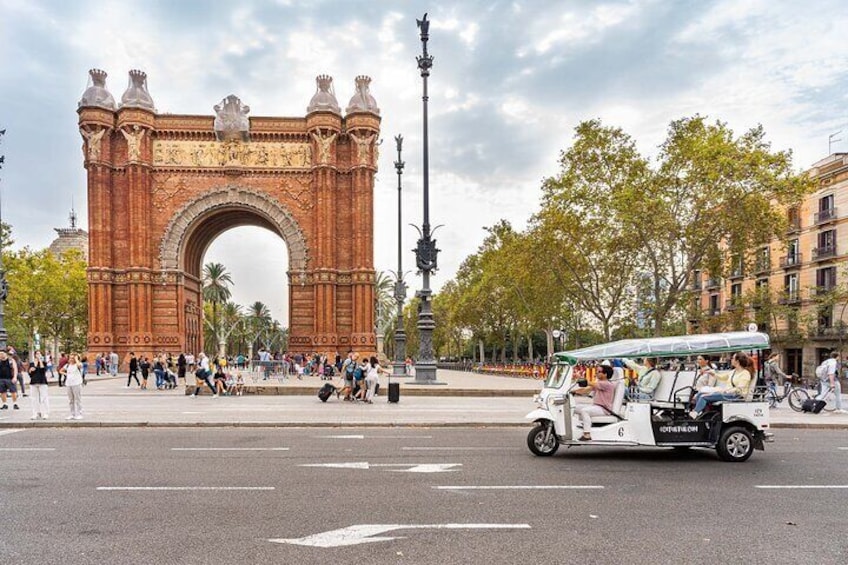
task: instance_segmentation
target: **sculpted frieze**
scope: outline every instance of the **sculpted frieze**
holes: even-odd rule
[[[252,168],[275,168],[306,169],[312,165],[312,146],[308,143],[286,142],[243,142],[237,141],[215,142],[172,140],[155,140],[153,144],[153,166],[170,167],[191,167],[206,168],[238,166]]]

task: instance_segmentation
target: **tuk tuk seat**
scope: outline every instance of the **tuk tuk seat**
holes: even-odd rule
[[[615,387],[613,402],[613,412],[617,415],[591,416],[592,425],[601,424],[617,423],[623,419],[623,404],[625,387],[623,378],[613,379]]]

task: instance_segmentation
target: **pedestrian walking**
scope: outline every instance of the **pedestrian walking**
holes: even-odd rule
[[[68,361],[68,356],[64,353],[60,351],[60,358],[58,362],[57,368],[58,376],[58,386],[61,387],[65,386],[65,374],[63,370]]]
[[[151,366],[148,357],[145,355],[139,363],[139,368],[141,372],[142,378],[140,389],[147,390],[147,383]]]
[[[2,400],[2,406],[0,409],[4,410],[8,409],[7,400],[7,393],[12,396],[13,409],[19,409],[17,402],[17,389],[16,385],[17,371],[17,365],[8,355],[7,351],[4,349],[0,351],[0,400]]]
[[[184,353],[180,353],[177,360],[177,366],[178,370],[177,377],[179,379],[183,379],[183,383],[187,383],[186,378],[187,359]]]
[[[198,363],[199,367],[195,373],[196,379],[196,385],[195,392],[190,396],[196,397],[201,387],[202,383],[206,384],[214,396],[217,396],[215,387],[213,385],[210,381],[211,372],[209,359],[202,351],[198,356]]]
[[[823,373],[820,377],[820,381],[819,386],[820,392],[815,400],[824,400],[832,388],[835,398],[835,412],[841,414],[846,412],[842,409],[841,388],[841,384],[839,378],[839,352],[833,351],[828,359],[821,364],[824,368]]]
[[[109,372],[111,376],[117,376],[118,371],[119,359],[118,355],[115,351],[111,351],[109,357]]]
[[[380,366],[377,357],[371,356],[367,375],[365,379],[366,387],[366,392],[365,401],[370,404],[373,403],[374,394],[375,396],[380,373],[390,375],[391,373]]]
[[[29,365],[28,369],[32,401],[32,415],[31,419],[35,420],[40,418],[46,420],[49,416],[49,403],[48,384],[46,370],[46,364],[43,356],[40,351],[36,351],[34,355],[34,360]]]
[[[65,376],[65,385],[67,389],[70,411],[70,415],[65,419],[74,420],[82,420],[82,406],[81,393],[83,380],[82,377],[82,367],[77,354],[71,353],[67,362],[61,371]]]
[[[21,360],[15,351],[14,348],[10,348],[10,357],[12,361],[15,365],[16,371],[16,377],[19,390],[22,397],[27,397],[24,379],[24,368],[23,364]]]
[[[138,378],[139,361],[134,352],[130,352],[129,368],[128,377],[127,381],[126,388],[130,388],[132,379],[135,379],[137,385],[140,387],[141,385]]]

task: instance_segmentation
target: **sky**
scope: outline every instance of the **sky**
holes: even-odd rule
[[[442,1],[336,0],[218,1],[0,0],[0,128],[8,130],[0,148],[7,160],[0,174],[3,220],[12,224],[16,246],[46,247],[55,236],[54,227],[65,227],[72,201],[83,228],[87,227],[85,179],[76,110],[91,67],[107,70],[109,91],[120,101],[130,69],[143,69],[158,112],[213,115],[212,107],[232,92],[250,106],[252,116],[303,116],[314,91],[317,74],[333,75],[337,98],[343,109],[354,92],[354,76],[367,74],[382,115],[380,164],[375,184],[375,264],[377,271],[397,269],[397,184],[393,136],[404,135],[403,224],[422,222],[422,85],[414,57],[422,51],[415,20],[427,11],[431,20],[429,50],[435,61],[429,81],[431,224],[438,225],[439,271],[431,281],[436,289],[453,277],[462,260],[478,248],[488,227],[504,217],[520,230],[539,206],[541,180],[557,174],[559,154],[571,143],[574,128],[583,120],[598,118],[631,134],[644,154],[654,155],[670,121],[697,113],[725,121],[738,133],[762,123],[774,149],[792,149],[798,171],[828,155],[828,136],[843,129],[831,145],[832,152],[848,150],[848,58],[844,54],[848,6],[843,0],[591,1]],[[224,263],[233,275],[236,303],[266,302],[277,319],[287,320],[285,283],[288,258],[284,241],[258,228],[237,228],[218,237],[204,259]],[[415,229],[403,227],[404,268],[414,267]],[[244,244],[268,258],[259,266]],[[410,294],[422,284],[412,272]]]

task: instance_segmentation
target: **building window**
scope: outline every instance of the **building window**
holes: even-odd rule
[[[742,292],[742,284],[740,283],[736,283],[731,285],[731,296],[733,299],[737,299],[741,298]]]
[[[796,231],[800,230],[801,226],[801,222],[800,211],[797,206],[793,206],[787,210],[787,216],[789,231]]]
[[[720,311],[719,302],[719,298],[718,294],[711,294],[710,297],[710,303],[709,305],[710,315],[717,315]]]
[[[797,272],[784,276],[784,291],[787,301],[792,302],[797,301],[799,297],[799,281]]]
[[[822,249],[832,248],[835,247],[836,234],[836,230],[828,230],[818,234],[818,247]]]
[[[834,205],[834,194],[829,194],[831,195],[824,196],[819,199],[818,210],[814,217],[815,223],[821,223],[833,220],[836,216],[836,211]]]
[[[693,290],[700,290],[702,287],[702,278],[700,270],[694,270],[692,276],[692,286]]]
[[[816,285],[818,289],[823,292],[828,292],[834,289],[836,285],[836,275],[837,277],[836,267],[829,267],[825,268],[819,269],[816,272]]]
[[[769,279],[765,278],[761,278],[763,279],[759,279],[755,282],[757,290],[761,290],[765,291],[768,290],[769,286]]]

